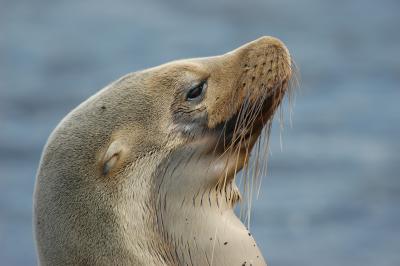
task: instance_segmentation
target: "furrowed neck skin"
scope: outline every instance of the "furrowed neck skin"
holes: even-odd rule
[[[158,229],[165,242],[172,246],[173,254],[182,265],[194,261],[203,265],[233,265],[239,262],[255,265],[265,265],[264,259],[253,238],[241,221],[236,216],[233,210],[234,205],[238,201],[239,193],[235,183],[231,180],[223,187],[215,185],[215,178],[208,183],[203,181],[210,177],[204,169],[209,168],[212,162],[205,159],[195,161],[194,156],[182,156],[191,160],[172,158],[175,163],[162,170],[156,175],[157,189],[155,205]],[[185,154],[180,151],[179,156]],[[168,179],[163,178],[168,175]]]

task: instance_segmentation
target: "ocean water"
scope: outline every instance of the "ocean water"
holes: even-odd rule
[[[287,114],[283,131],[275,124],[273,130],[268,175],[263,178],[260,196],[254,202],[251,229],[269,264],[273,266],[288,265],[307,266],[354,265],[373,266],[400,265],[400,58],[400,2],[395,0],[317,1],[272,0],[134,1],[121,0],[109,1],[93,1],[0,0],[0,265],[36,265],[31,222],[34,179],[42,148],[49,134],[63,116],[78,104],[113,80],[127,73],[181,58],[217,55],[264,35],[273,35],[285,41],[300,70],[301,80],[293,110],[291,127]]]

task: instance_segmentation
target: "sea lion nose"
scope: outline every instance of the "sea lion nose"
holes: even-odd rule
[[[274,47],[278,49],[282,49],[289,54],[288,50],[285,44],[279,39],[275,37],[269,36],[264,36],[254,41],[254,43],[260,46]]]
[[[274,47],[277,49],[281,49],[285,50],[286,53],[289,54],[288,50],[285,44],[279,39],[275,37],[269,36],[263,36],[256,40],[251,43],[250,42],[250,46],[253,42],[255,45],[267,47]]]
[[[249,59],[257,58],[274,55],[278,56],[282,56],[285,60],[288,66],[291,66],[291,57],[289,51],[284,43],[279,39],[275,37],[269,36],[263,36],[236,49],[228,53],[237,56],[242,61],[249,61],[245,59],[251,58]]]

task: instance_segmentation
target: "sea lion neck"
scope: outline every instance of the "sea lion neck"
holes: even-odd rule
[[[191,261],[195,261],[194,265],[231,265],[241,261],[241,265],[246,261],[256,265],[263,265],[264,261],[262,255],[253,238],[247,229],[236,216],[234,212],[234,207],[240,196],[234,180],[229,181],[223,187],[217,184],[218,178],[209,176],[206,169],[214,158],[209,161],[200,156],[194,151],[189,149],[184,152],[182,150],[169,153],[161,162],[152,176],[151,195],[149,199],[150,208],[149,214],[153,215],[152,222],[146,224],[146,230],[153,231],[158,237],[164,248],[158,252],[168,250],[168,254],[162,255],[169,260],[181,265],[191,264]]]

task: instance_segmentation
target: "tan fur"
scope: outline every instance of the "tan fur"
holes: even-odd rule
[[[222,56],[177,61],[124,76],[85,101],[65,117],[50,136],[43,153],[38,171],[34,196],[34,223],[39,265],[243,265],[265,265],[264,260],[252,237],[234,213],[233,208],[240,196],[234,180],[235,175],[248,161],[248,154],[261,132],[262,127],[271,119],[285,92],[287,82],[291,75],[291,61],[288,51],[280,41],[271,37],[263,37]],[[240,139],[240,144],[220,145],[224,140],[215,133],[220,126],[239,113],[249,116],[233,131]],[[203,100],[195,103],[186,101],[185,95],[189,88],[206,79],[207,86]],[[261,108],[261,98],[266,100],[268,95],[274,95],[267,101],[268,105],[264,111],[253,111]],[[252,130],[251,138],[245,138],[239,130]]]

